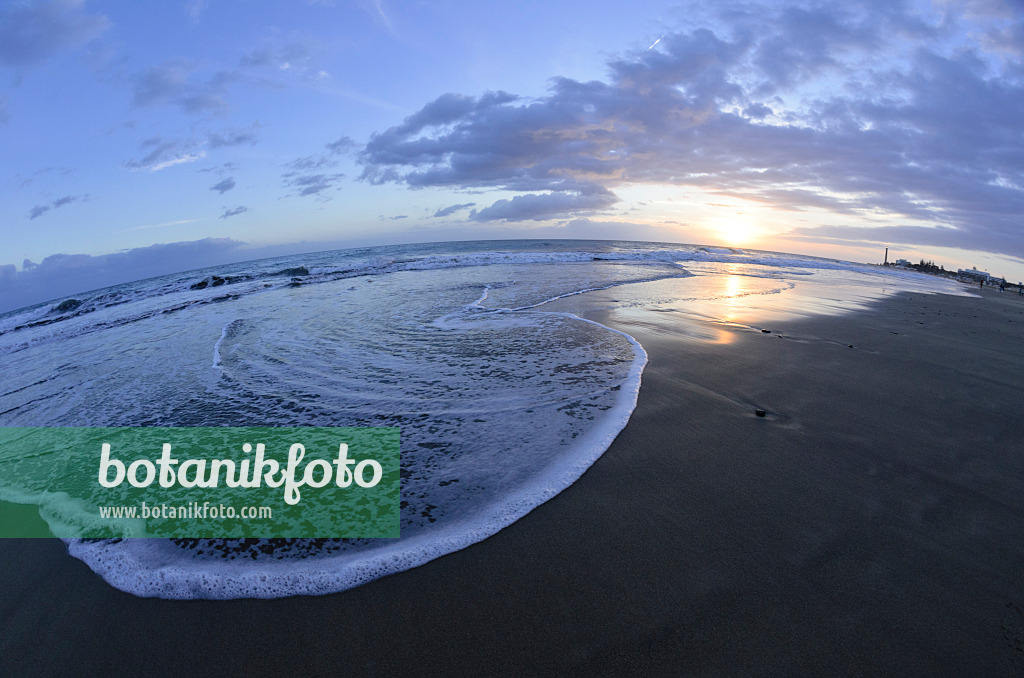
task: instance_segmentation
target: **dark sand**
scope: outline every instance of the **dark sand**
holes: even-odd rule
[[[981,299],[900,294],[859,313],[776,323],[768,335],[755,328],[726,330],[729,343],[707,343],[685,323],[634,324],[619,316],[617,325],[637,337],[650,354],[637,411],[608,452],[572,487],[482,544],[339,595],[267,601],[170,601],[136,598],[110,588],[54,540],[0,540],[0,674],[7,675],[425,675],[523,675],[1024,676],[1024,429],[1024,297],[985,290]]]

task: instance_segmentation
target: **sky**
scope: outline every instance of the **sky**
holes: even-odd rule
[[[953,269],[973,266],[1016,281],[1024,275],[1024,0],[682,3],[655,1],[522,2],[354,0],[194,0],[153,3],[94,0],[0,1],[0,311],[131,279],[278,254],[376,244],[527,237],[624,239],[744,247],[876,263],[884,258],[929,259]]]

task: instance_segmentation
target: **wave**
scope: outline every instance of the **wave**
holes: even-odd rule
[[[300,255],[190,272],[78,295],[0,317],[0,354],[9,353],[10,378],[0,397],[4,425],[153,426],[399,426],[402,430],[402,539],[395,542],[348,540],[131,540],[69,541],[69,550],[115,586],[138,595],[177,598],[269,597],[335,592],[427,561],[490,536],[573,483],[604,451],[629,419],[636,402],[647,353],[631,336],[587,319],[543,308],[546,304],[585,292],[673,278],[722,275],[766,278],[743,294],[782,294],[808,275],[841,279],[846,271],[913,286],[886,270],[829,260],[720,248],[588,244],[547,251],[526,242],[518,252],[481,245],[469,252],[450,244]],[[675,302],[685,303],[686,290],[720,292],[699,280],[662,285]],[[648,286],[615,295],[617,306],[652,303]],[[78,510],[38,483],[26,496]],[[5,472],[0,488],[17,489]]]
[[[202,270],[187,274],[177,274],[96,291],[4,314],[0,320],[0,355],[16,352],[36,345],[210,304],[234,300],[250,294],[358,277],[387,275],[399,272],[450,269],[479,266],[597,262],[622,262],[658,264],[678,267],[683,274],[687,262],[739,264],[769,268],[794,274],[816,270],[844,270],[879,275],[895,275],[910,279],[920,274],[820,258],[734,249],[702,247],[670,248],[662,246],[621,248],[610,251],[596,248],[543,252],[483,251],[452,254],[392,255],[384,253],[353,259],[346,251],[294,256]],[[294,264],[262,271],[275,262],[286,262]],[[331,254],[337,254],[338,263],[330,264]]]
[[[143,539],[92,540],[66,539],[70,554],[81,560],[114,587],[138,596],[183,599],[273,598],[300,595],[320,595],[343,591],[387,575],[402,572],[476,543],[503,529],[573,484],[604,452],[627,423],[635,407],[647,354],[631,336],[589,320],[572,317],[574,321],[588,323],[627,339],[635,355],[626,378],[614,389],[617,394],[614,407],[594,426],[576,440],[571,451],[563,451],[558,461],[530,481],[502,494],[499,499],[481,507],[469,517],[359,551],[345,548],[351,540],[272,540],[258,539],[212,540],[165,540]],[[202,559],[191,557],[197,552],[220,553],[219,557]]]

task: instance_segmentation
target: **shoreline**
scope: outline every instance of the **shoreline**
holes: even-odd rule
[[[609,313],[589,316],[637,339],[649,355],[636,409],[614,443],[576,483],[482,543],[339,594],[271,600],[181,601],[137,598],[111,588],[55,540],[0,540],[0,673],[31,675],[119,672],[172,675],[213,665],[218,673],[293,671],[411,675],[503,673],[697,675],[1020,675],[1024,654],[1012,647],[1024,598],[1019,576],[1024,560],[1024,461],[1019,453],[1024,421],[1014,420],[1024,376],[1024,303],[1015,295],[985,290],[980,298],[904,293],[873,303],[869,310],[774,323],[770,334],[748,328],[728,327],[729,342],[709,342],[691,330],[700,322],[647,312],[656,323]]]

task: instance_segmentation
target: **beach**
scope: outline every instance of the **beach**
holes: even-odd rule
[[[639,309],[593,313],[587,317],[634,336],[649,354],[636,409],[613,444],[575,484],[485,541],[415,568],[336,595],[269,600],[181,601],[139,598],[113,589],[53,540],[0,539],[0,675],[256,675],[286,672],[332,675],[1008,675],[1024,673],[1024,430],[1020,387],[1024,380],[1024,297],[987,289],[972,297],[901,293],[844,314],[724,322]]]

